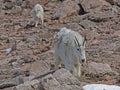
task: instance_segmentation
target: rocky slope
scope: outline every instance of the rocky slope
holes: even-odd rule
[[[111,84],[120,85],[120,26],[120,0],[91,0],[93,1],[87,0],[0,0],[0,90],[81,90],[82,86],[90,83],[94,83]],[[87,59],[87,63],[82,65],[82,76],[78,79],[73,76],[68,70],[62,69],[55,71],[51,71],[54,65],[53,56],[54,52],[53,43],[53,37],[55,33],[59,31],[61,27],[66,27],[72,29],[81,33],[87,37],[86,51]],[[37,28],[34,27],[34,22],[30,12],[33,7],[36,3],[40,3],[44,8],[45,14],[44,25],[43,29],[39,23]],[[5,51],[11,49],[13,50],[9,53]]]

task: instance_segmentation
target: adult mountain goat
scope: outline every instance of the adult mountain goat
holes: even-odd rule
[[[41,23],[43,27],[44,19],[44,12],[43,8],[40,4],[36,4],[32,10],[33,11],[31,11],[35,21],[35,26],[36,28],[38,24],[41,19]]]
[[[84,37],[77,32],[71,30],[64,27],[65,28],[61,28],[61,29],[54,37],[54,45],[55,51],[54,55],[55,63],[55,67],[56,69],[59,68],[59,67],[62,63],[68,71],[69,70],[74,76],[79,77],[80,77],[81,73],[81,64],[80,62],[86,61],[85,50],[85,46],[86,40],[85,42],[85,37]]]

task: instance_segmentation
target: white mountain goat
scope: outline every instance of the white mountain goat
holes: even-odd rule
[[[43,27],[44,19],[44,11],[43,7],[39,4],[36,4],[32,10],[31,12],[32,12],[33,17],[35,21],[35,26],[36,28],[38,24],[41,19],[41,23]]]
[[[91,84],[83,86],[83,90],[120,90],[120,87],[115,85],[111,85],[99,84]]]
[[[80,62],[86,61],[85,50],[85,46],[86,40],[85,42],[85,37],[84,37],[77,32],[71,30],[64,27],[65,28],[61,28],[61,29],[54,37],[54,45],[55,51],[54,55],[55,63],[55,68],[58,69],[61,64],[64,64],[65,68],[71,72],[74,76],[79,77],[80,77],[81,73],[81,66]]]

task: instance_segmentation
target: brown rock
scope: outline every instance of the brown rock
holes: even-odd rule
[[[30,78],[33,79],[32,77],[36,77],[42,75],[43,75],[50,71],[50,69],[49,65],[45,62],[41,60],[42,61],[37,61],[32,63],[30,70]]]
[[[108,2],[113,5],[117,5],[120,6],[120,0],[105,0]]]
[[[78,79],[71,74],[68,70],[64,69],[59,69],[61,70],[56,71],[53,75],[60,84],[64,84],[73,85],[80,85],[80,83]]]
[[[12,9],[12,14],[15,14],[20,15],[22,12],[22,8],[20,6],[16,6],[16,4]]]
[[[89,72],[90,73],[98,74],[103,73],[107,73],[112,72],[112,71],[111,67],[107,64],[98,63],[92,62],[88,64]]]
[[[78,0],[73,0],[75,1],[69,0],[65,0],[61,5],[56,11],[53,17],[55,19],[62,19],[69,16],[77,15],[79,11],[79,9],[78,2],[79,4]]]
[[[39,85],[40,81],[36,80],[32,80],[34,81],[28,81],[15,87],[15,90],[40,90],[39,87]]]
[[[90,77],[93,77],[96,78],[94,77],[101,78],[99,77],[104,78],[102,77],[106,78],[103,76],[108,75],[117,75],[117,72],[113,71],[109,65],[109,64],[98,63],[92,62],[88,64],[88,68],[85,68],[87,69],[83,72],[87,74],[85,75],[90,75]]]
[[[8,9],[12,9],[14,5],[12,2],[5,2],[4,4],[4,8],[7,10]]]
[[[55,77],[50,74],[49,75],[43,78],[40,84],[41,87],[40,90],[81,90],[81,87],[79,85],[75,85],[76,83],[74,85],[70,84],[71,83],[67,84],[69,83],[65,83],[68,81],[69,82],[69,80],[67,78],[66,81],[64,80],[62,81],[61,79],[61,82],[58,81]],[[61,72],[59,71],[64,70],[62,69],[55,72]],[[60,78],[63,79],[65,78],[63,77]],[[61,73],[58,77],[61,75],[62,75]],[[68,73],[69,75],[69,72],[65,72]],[[69,79],[71,79],[70,76]],[[74,76],[73,75],[73,77],[74,77]],[[74,80],[73,79],[73,81],[74,81]]]
[[[87,0],[80,0],[80,3],[85,12],[90,12],[96,10],[102,10],[100,9],[104,6],[110,6],[110,4],[103,0],[91,0],[93,1]]]
[[[44,78],[43,77],[40,84],[41,88],[40,88],[41,90],[60,90],[59,88],[60,88],[61,85],[60,84],[54,77],[50,74],[44,77]],[[61,90],[62,90],[62,89]]]

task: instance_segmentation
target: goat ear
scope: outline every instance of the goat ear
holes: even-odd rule
[[[83,46],[84,46],[87,39],[86,40],[86,36],[83,36]]]

